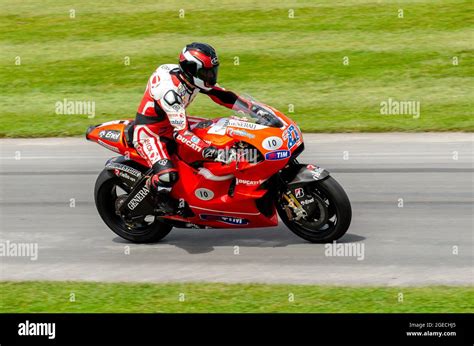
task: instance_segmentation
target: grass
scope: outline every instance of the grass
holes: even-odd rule
[[[0,282],[0,312],[19,313],[59,312],[110,313],[154,313],[158,312],[175,313],[181,312],[196,313],[218,312],[261,313],[281,312],[316,313],[366,313],[391,312],[412,313],[419,312],[430,313],[453,312],[474,313],[474,287],[464,287],[431,286],[427,287],[350,287],[295,285],[240,284],[194,283],[152,284],[63,282]],[[399,301],[399,293],[403,293],[403,301]],[[289,300],[291,294],[294,299],[291,303]]]
[[[178,53],[187,42],[198,41],[210,42],[217,48],[221,61],[220,84],[239,93],[248,93],[295,118],[303,130],[317,132],[400,131],[473,131],[473,83],[474,69],[473,38],[474,4],[470,1],[447,0],[377,1],[256,1],[244,0],[220,1],[140,1],[139,5],[131,1],[76,1],[72,4],[57,0],[29,1],[0,0],[0,137],[70,136],[83,134],[87,126],[108,120],[133,117],[150,74],[159,64],[176,62]],[[411,115],[380,115],[380,103],[390,98],[401,101],[412,100],[420,102],[422,115],[417,120]],[[59,115],[55,113],[55,102],[64,100],[95,101],[97,114],[92,120],[86,115]],[[229,111],[214,104],[202,94],[189,109],[189,113],[213,117],[229,115]],[[349,65],[343,65],[343,57],[349,57]],[[398,17],[398,9],[404,9],[403,18]],[[294,113],[288,113],[289,104],[294,105]],[[184,9],[184,18],[179,18],[179,9]],[[75,18],[70,18],[70,9],[75,10]],[[289,18],[289,9],[294,10],[294,18]],[[125,57],[129,57],[130,65],[124,64]],[[21,64],[15,64],[17,57],[21,58]],[[460,62],[453,65],[453,56]],[[234,65],[236,56],[240,65]]]

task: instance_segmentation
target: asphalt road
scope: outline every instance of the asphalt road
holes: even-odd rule
[[[456,133],[394,134],[323,134],[305,135],[306,150],[299,160],[328,168],[346,190],[353,205],[353,221],[348,233],[340,241],[345,244],[353,243],[364,249],[363,257],[343,256],[326,256],[325,245],[308,243],[294,235],[282,225],[274,228],[239,230],[193,230],[175,229],[160,243],[148,245],[130,244],[120,239],[105,226],[96,211],[93,199],[93,185],[107,158],[116,154],[81,138],[57,139],[0,139],[1,224],[0,241],[4,243],[38,243],[38,258],[0,256],[0,280],[77,280],[158,282],[177,281],[311,283],[366,285],[397,285],[454,284],[473,285],[473,135]],[[403,207],[399,207],[399,198],[403,199]],[[71,207],[71,198],[76,206]]]

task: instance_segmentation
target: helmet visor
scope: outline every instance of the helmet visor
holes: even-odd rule
[[[208,86],[214,86],[217,82],[218,69],[218,65],[215,66],[209,69],[202,68],[198,69],[197,74],[197,78],[201,79]]]

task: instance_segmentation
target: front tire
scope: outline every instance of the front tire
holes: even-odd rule
[[[145,215],[140,222],[128,223],[120,216],[116,214],[116,202],[118,198],[124,198],[129,189],[120,182],[122,181],[108,170],[103,170],[98,177],[95,186],[95,202],[98,212],[102,219],[111,230],[122,238],[135,243],[150,243],[157,242],[164,238],[171,230],[172,226],[164,223],[153,217],[153,221],[146,221]],[[120,189],[125,194],[119,195]]]
[[[334,241],[342,237],[346,232],[350,226],[352,215],[351,205],[346,193],[335,179],[330,176],[325,179],[308,184],[304,186],[305,192],[312,195],[316,203],[316,207],[313,206],[311,213],[302,219],[298,220],[289,215],[282,197],[277,204],[277,210],[280,217],[284,224],[295,234],[304,239],[314,243],[326,243]]]

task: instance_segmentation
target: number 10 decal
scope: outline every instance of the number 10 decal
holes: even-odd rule
[[[195,191],[195,195],[198,199],[207,201],[212,199],[213,197],[214,199],[214,195],[213,191],[210,190],[205,188],[200,188],[196,190]]]
[[[265,138],[262,142],[262,147],[267,150],[275,150],[280,148],[283,144],[283,140],[279,137],[275,136]]]

